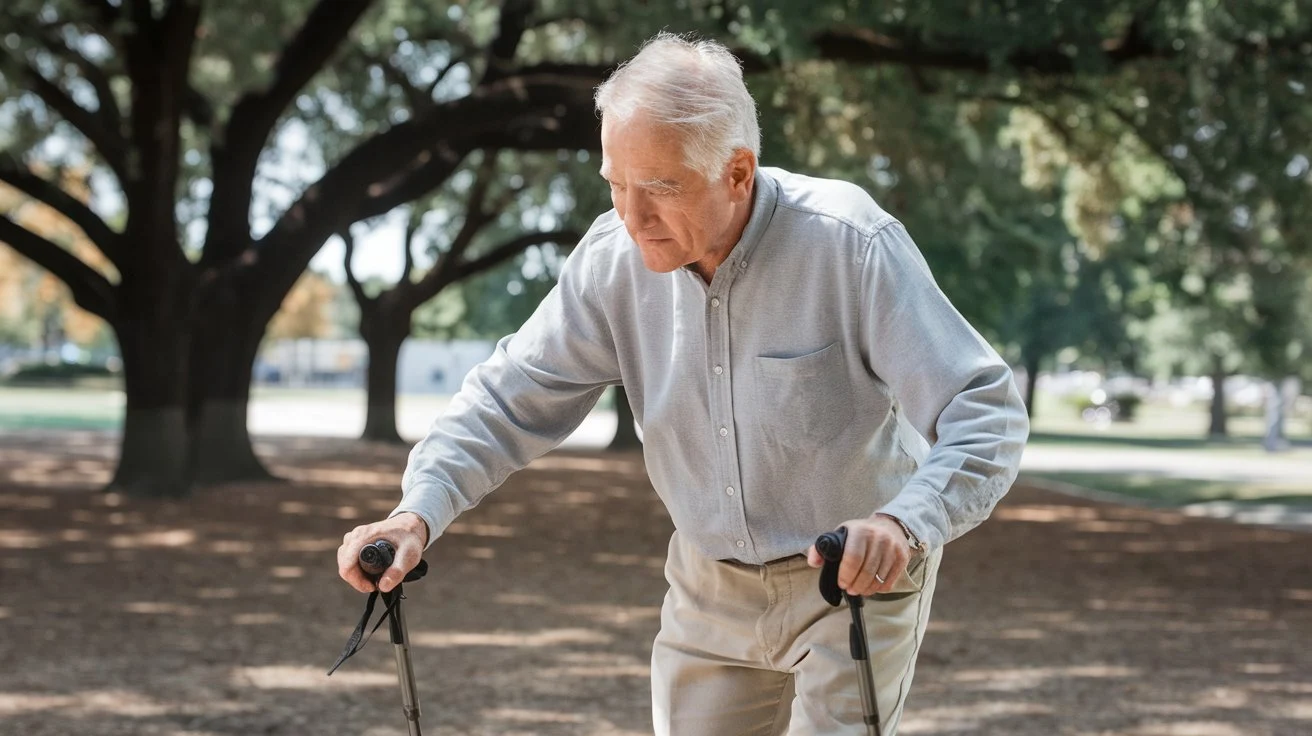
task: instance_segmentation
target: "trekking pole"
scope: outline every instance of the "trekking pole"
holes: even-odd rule
[[[841,590],[838,585],[838,571],[843,555],[847,534],[846,527],[839,527],[836,531],[823,533],[815,543],[816,550],[824,560],[819,584],[821,594],[829,604],[837,607],[845,597],[848,603],[852,619],[849,630],[849,648],[857,670],[864,719],[868,736],[882,736],[882,732],[872,668],[869,658],[868,640],[863,615],[863,598]]]
[[[417,699],[415,677],[409,650],[408,634],[402,604],[404,598],[403,583],[399,583],[390,591],[382,594],[383,603],[391,613],[389,625],[391,638],[394,648],[402,699],[403,712],[406,719],[409,736],[421,736],[419,721],[420,709]],[[378,540],[362,548],[359,557],[359,565],[364,573],[375,581],[392,564],[395,552],[391,544],[385,540]]]
[[[389,619],[390,635],[394,648],[402,699],[403,712],[406,719],[409,736],[422,736],[419,722],[420,714],[415,677],[409,649],[409,641],[402,603],[404,599],[403,583],[420,580],[427,572],[427,562],[421,559],[414,569],[407,573],[402,583],[384,594],[376,590],[369,595],[363,616],[348,641],[344,650],[327,674],[331,675],[347,658],[358,652],[366,640],[364,631],[372,614],[376,600],[381,596],[386,610],[372,630],[376,631],[384,619]],[[382,573],[392,565],[395,557],[395,550],[389,541],[381,539],[364,546],[359,555],[358,564],[365,575],[376,583]]]

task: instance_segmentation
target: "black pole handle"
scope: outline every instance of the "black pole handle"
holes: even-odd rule
[[[843,592],[838,584],[838,574],[847,536],[847,531],[845,527],[840,527],[834,531],[821,534],[815,544],[817,551],[824,561],[821,572],[819,586],[822,597],[832,606],[839,606],[843,598]]]
[[[382,575],[392,564],[395,558],[395,550],[391,543],[384,539],[379,539],[363,547],[359,554],[359,565],[362,571],[368,576],[375,579]]]

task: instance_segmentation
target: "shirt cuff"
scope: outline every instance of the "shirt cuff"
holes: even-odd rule
[[[894,499],[876,512],[893,518],[897,521],[919,541],[923,552],[927,553],[944,545],[950,535],[950,521],[939,494],[931,487],[917,483],[907,485]]]

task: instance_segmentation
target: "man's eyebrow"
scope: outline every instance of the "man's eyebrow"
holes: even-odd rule
[[[672,190],[676,191],[681,189],[682,185],[676,181],[664,179],[651,179],[638,182],[638,187]]]

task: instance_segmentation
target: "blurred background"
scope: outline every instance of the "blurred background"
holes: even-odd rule
[[[609,206],[600,178],[592,88],[657,29],[697,33],[726,42],[742,57],[764,131],[762,163],[857,182],[909,227],[949,297],[1014,366],[1034,420],[1037,441],[1065,451],[1033,458],[1045,472],[1076,472],[1072,451],[1109,442],[1186,452],[1222,445],[1253,463],[1305,446],[1312,429],[1307,395],[1310,280],[1312,18],[1306,0],[1218,0],[868,3],[842,0],[790,4],[739,0],[404,2],[131,2],[127,0],[8,0],[0,16],[0,431],[87,427],[116,433],[122,449],[113,483],[133,494],[180,495],[194,483],[264,477],[249,433],[322,433],[411,442],[497,338],[515,330],[551,285],[562,258],[594,217]],[[607,398],[581,444],[606,445],[623,395]],[[1145,486],[1123,478],[1081,477],[1095,485]],[[1240,486],[1204,495],[1250,497]]]
[[[552,286],[564,257],[609,202],[601,177],[594,87],[659,29],[720,39],[741,58],[764,132],[761,164],[856,182],[909,228],[947,295],[1014,368],[1034,424],[1019,480],[992,518],[946,554],[904,733],[936,734],[1266,736],[1312,733],[1312,553],[1312,319],[1312,0],[451,0],[4,0],[0,5],[0,648],[0,722],[23,733],[122,736],[305,733],[399,734],[394,671],[382,638],[331,679],[323,676],[362,604],[337,578],[332,558],[343,533],[394,508],[408,450],[498,338],[516,330]],[[408,591],[422,703],[444,734],[650,734],[647,666],[665,584],[660,573],[670,525],[645,476],[632,414],[620,389],[606,396],[562,451],[540,459],[446,532],[428,552],[439,573]]]

